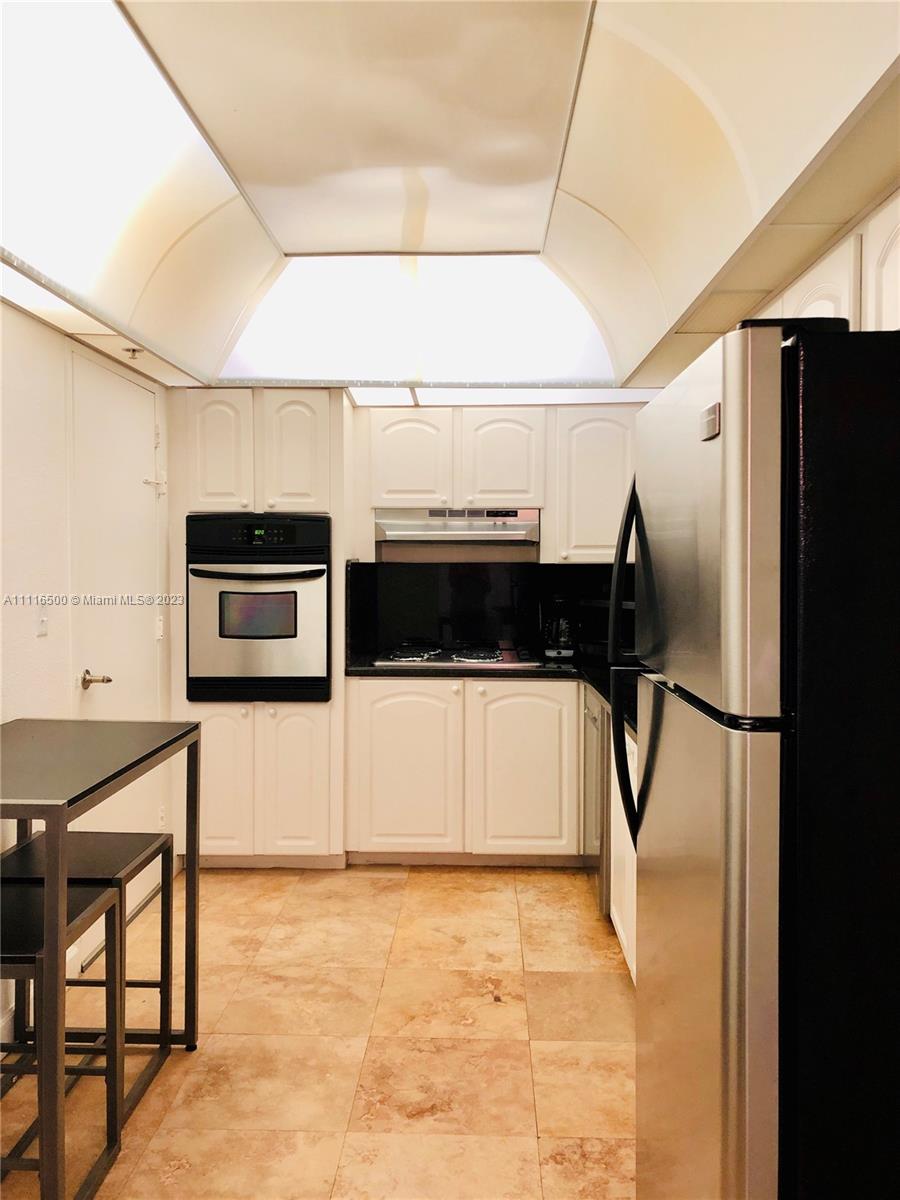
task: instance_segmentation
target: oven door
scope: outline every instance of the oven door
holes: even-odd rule
[[[273,678],[323,678],[327,676],[328,622],[327,618],[328,578],[326,564],[234,563],[188,565],[189,594],[189,636],[188,673],[190,677],[244,679]]]

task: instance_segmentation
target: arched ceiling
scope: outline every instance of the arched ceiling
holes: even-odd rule
[[[253,311],[285,267],[284,252],[538,252],[590,312],[609,351],[613,383],[636,379],[661,345],[682,338],[681,361],[802,269],[900,170],[898,89],[881,93],[900,51],[900,6],[875,2],[747,3],[596,3],[573,0],[238,0],[229,2],[3,4],[3,260],[89,316],[200,379],[216,379]],[[852,170],[815,182],[855,137]]]

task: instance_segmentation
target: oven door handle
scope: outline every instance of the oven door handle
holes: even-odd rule
[[[205,570],[201,568],[189,567],[189,573],[192,577],[219,580],[234,580],[246,582],[299,581],[318,579],[326,575],[327,568],[319,568],[302,571],[282,572],[266,572],[254,573]]]

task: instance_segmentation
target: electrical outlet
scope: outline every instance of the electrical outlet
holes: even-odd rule
[[[158,812],[158,826],[161,831],[166,829],[166,807],[164,804],[160,804]]]
[[[36,637],[40,638],[48,636],[48,616],[39,616],[37,624]]]

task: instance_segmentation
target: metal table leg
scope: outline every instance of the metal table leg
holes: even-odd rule
[[[187,747],[186,793],[185,914],[185,1043],[187,1050],[197,1049],[199,1020],[198,1011],[199,968],[198,946],[199,924],[199,797],[200,735],[198,730],[198,739]]]
[[[47,815],[45,832],[46,852],[44,891],[44,917],[40,1022],[38,1026],[40,1154],[40,1200],[62,1200],[65,1196],[65,981],[67,915],[66,808]]]

